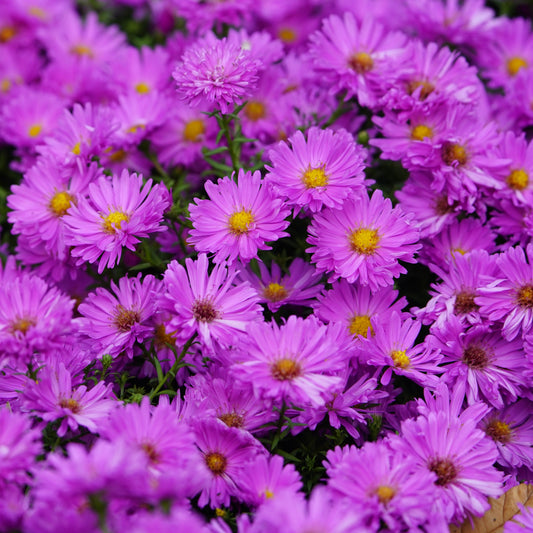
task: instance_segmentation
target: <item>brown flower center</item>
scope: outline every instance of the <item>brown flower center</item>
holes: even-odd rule
[[[355,54],[349,59],[348,63],[349,67],[359,74],[363,74],[372,70],[374,64],[373,60],[369,54],[365,52],[360,52]]]
[[[73,414],[77,414],[81,412],[81,405],[75,399],[71,398],[63,398],[59,400],[59,406],[66,409],[70,410]]]
[[[242,428],[244,425],[244,417],[234,411],[232,412],[223,414],[217,417],[229,427]]]
[[[296,378],[301,375],[302,371],[300,364],[292,359],[286,358],[281,358],[271,365],[271,373],[275,380],[284,381],[292,380]]]
[[[199,321],[209,323],[220,317],[220,313],[215,308],[211,300],[209,299],[201,299],[194,302],[192,310],[194,318]]]
[[[453,482],[457,477],[459,472],[457,468],[451,460],[447,458],[432,458],[428,463],[428,467],[430,471],[434,472],[437,476],[436,485],[441,486],[446,486]]]
[[[442,159],[446,165],[450,166],[456,163],[461,166],[466,164],[468,160],[468,155],[465,147],[457,143],[445,142],[441,149],[441,155]]]
[[[227,461],[226,457],[221,454],[217,452],[212,452],[205,455],[205,460],[206,464],[213,474],[217,475],[221,475],[225,472],[227,465]]]
[[[519,306],[523,308],[533,308],[533,285],[528,284],[520,288],[517,292],[516,300]]]
[[[477,370],[483,369],[487,367],[490,361],[489,357],[486,350],[482,347],[475,344],[471,344],[464,349],[463,354],[462,361],[471,368]]]
[[[479,306],[475,303],[474,299],[476,295],[472,292],[465,290],[463,290],[456,295],[454,306],[454,313],[457,315],[463,315],[479,309]]]
[[[130,331],[133,326],[140,321],[141,317],[139,311],[131,309],[127,309],[119,303],[115,309],[114,325],[121,331],[125,332]]]

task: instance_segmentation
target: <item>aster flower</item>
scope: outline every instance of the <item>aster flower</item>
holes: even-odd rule
[[[274,400],[279,406],[283,402],[300,406],[325,403],[320,394],[340,385],[340,379],[335,373],[346,363],[347,348],[338,341],[341,331],[340,325],[323,325],[314,316],[304,320],[292,314],[284,325],[279,326],[275,323],[253,323],[249,325],[246,335],[238,346],[238,352],[234,357],[233,374],[238,381],[251,382],[257,396]]]
[[[365,18],[360,25],[349,11],[341,18],[335,14],[323,20],[321,30],[311,35],[311,45],[309,53],[313,60],[314,69],[335,92],[347,90],[347,97],[356,95],[361,105],[372,107],[392,83],[396,75],[393,59],[405,53],[404,49],[406,41],[406,36],[398,32],[391,32],[371,18]]]
[[[96,343],[94,350],[100,356],[108,354],[114,357],[124,351],[128,357],[133,358],[133,347],[135,342],[141,342],[153,336],[154,329],[150,319],[156,313],[156,298],[159,292],[158,282],[153,276],[149,275],[142,280],[140,274],[135,278],[122,277],[119,281],[118,287],[112,280],[111,285],[112,293],[101,287],[96,288],[77,308],[82,317],[77,319],[81,332]]]
[[[421,322],[411,319],[402,320],[398,313],[392,311],[386,322],[373,320],[372,325],[375,335],[370,343],[366,338],[364,347],[366,362],[371,365],[386,368],[381,378],[381,382],[386,386],[390,381],[393,373],[405,376],[425,387],[433,387],[439,382],[434,374],[439,372],[438,364],[441,358],[439,351],[425,344],[414,344],[422,326]]]
[[[433,488],[436,477],[434,473],[429,471],[419,471],[413,458],[393,451],[383,442],[376,443],[368,442],[360,449],[352,448],[346,451],[342,459],[331,473],[328,486],[336,496],[344,499],[363,516],[363,523],[369,524],[374,532],[379,529],[380,520],[384,522],[390,531],[402,531],[426,524],[430,517],[432,504],[436,496]]]
[[[57,431],[59,436],[64,436],[68,429],[77,430],[79,425],[83,426],[93,433],[98,431],[99,426],[117,404],[112,398],[111,384],[107,385],[103,382],[99,382],[89,390],[84,384],[74,388],[72,384],[72,376],[63,363],[59,363],[56,368],[49,366],[39,372],[39,381],[31,384],[26,387],[23,394],[24,409],[32,412],[47,422],[63,419]]]
[[[436,492],[433,509],[444,517],[447,522],[451,521],[458,523],[464,519],[467,512],[480,516],[491,507],[486,497],[498,497],[502,491],[502,474],[492,466],[498,457],[496,447],[483,431],[476,427],[481,417],[489,410],[481,404],[475,404],[461,412],[462,398],[465,392],[458,389],[451,398],[446,386],[438,388],[437,398],[424,407],[420,416],[402,422],[400,435],[391,435],[390,444],[393,450],[413,458],[421,472],[433,472],[437,477],[434,483]]]
[[[305,207],[315,213],[323,207],[340,208],[344,199],[353,193],[361,193],[364,187],[363,160],[363,149],[355,143],[353,137],[344,129],[335,130],[312,127],[307,132],[307,139],[300,130],[295,133],[288,139],[288,144],[283,141],[268,153],[272,162],[267,178],[279,195],[287,198],[290,206]]]
[[[345,280],[339,280],[333,284],[331,290],[325,291],[318,297],[318,302],[314,305],[316,315],[325,322],[340,322],[344,324],[348,333],[356,338],[362,337],[367,338],[374,335],[373,323],[387,323],[392,312],[400,313],[407,304],[405,297],[398,298],[398,292],[390,287],[382,288],[372,292],[367,286],[351,285]]]
[[[231,496],[236,496],[240,494],[238,486],[241,471],[245,468],[246,463],[254,458],[258,453],[260,449],[252,440],[236,430],[213,421],[202,420],[194,425],[195,435],[195,442],[208,475],[208,479],[202,490],[198,503],[203,508],[208,502],[212,508],[229,505]]]
[[[533,529],[533,510],[529,507],[524,506],[519,503],[517,505],[521,512],[513,516],[513,521],[509,521],[505,523],[504,529],[504,533],[523,533],[529,529]]]
[[[206,254],[199,254],[197,262],[187,258],[185,262],[186,268],[174,261],[170,263],[164,275],[165,291],[163,298],[164,305],[174,315],[170,323],[184,341],[197,332],[204,343],[212,349],[213,341],[226,345],[235,343],[235,333],[245,331],[248,323],[261,319],[261,311],[255,291],[248,284],[232,285],[238,272],[233,268],[229,268],[223,265],[216,265],[208,275],[208,260]]]
[[[524,387],[523,373],[526,368],[526,360],[522,347],[522,342],[518,340],[507,342],[498,329],[491,331],[485,326],[474,326],[465,331],[463,325],[456,317],[452,317],[441,330],[433,328],[433,334],[427,338],[428,344],[440,350],[445,371],[442,378],[453,390],[461,385],[465,391],[468,404],[482,401],[499,408],[510,401],[515,401],[522,393]]]
[[[533,403],[525,399],[521,399],[513,404],[506,406],[500,410],[492,410],[482,421],[480,426],[487,435],[493,439],[499,451],[498,463],[508,469],[514,470],[523,466],[533,469],[533,451],[531,444],[533,437]]]
[[[526,249],[527,257],[522,248],[518,247],[509,249],[506,253],[500,255],[497,259],[499,274],[479,290],[479,295],[475,300],[476,304],[480,306],[480,313],[492,321],[503,321],[502,333],[507,340],[513,340],[522,331],[525,335],[530,331],[533,325],[533,244],[528,244]]]
[[[239,272],[239,278],[250,283],[257,292],[261,303],[266,303],[271,312],[276,312],[281,306],[290,304],[301,306],[309,306],[321,290],[320,276],[314,267],[300,258],[295,258],[290,265],[287,274],[283,275],[278,264],[272,261],[270,271],[264,263],[258,262],[260,277],[256,276],[249,267]]]
[[[393,208],[390,199],[384,199],[381,191],[376,189],[370,199],[366,194],[346,200],[341,210],[326,209],[316,214],[309,228],[308,241],[312,246],[305,251],[313,254],[311,259],[317,266],[318,272],[331,272],[330,282],[342,277],[352,284],[357,280],[363,285],[368,285],[372,290],[392,284],[393,279],[406,272],[405,268],[399,264],[398,260],[414,263],[414,253],[421,247],[418,243],[418,231],[412,226],[404,213],[397,207]]]
[[[290,212],[283,206],[283,202],[272,193],[268,185],[263,182],[259,170],[254,173],[240,169],[236,183],[232,178],[224,177],[215,184],[209,180],[205,185],[209,200],[196,200],[189,208],[193,228],[190,232],[188,243],[194,245],[199,252],[215,252],[214,260],[217,264],[227,259],[230,264],[238,258],[244,263],[257,256],[257,251],[272,249],[266,243],[289,235],[283,230],[290,224],[285,219]]]
[[[201,107],[208,112],[214,107],[219,108],[223,114],[230,112],[234,106],[249,96],[255,87],[258,78],[257,72],[261,65],[260,61],[251,58],[249,52],[225,39],[219,40],[212,33],[197,41],[185,50],[181,61],[176,67],[172,75],[176,82],[179,95],[194,107]]]
[[[98,272],[102,273],[106,267],[112,268],[119,262],[124,247],[133,251],[140,238],[147,237],[149,233],[161,231],[165,229],[161,224],[164,212],[170,205],[169,193],[163,183],[152,186],[152,179],[147,180],[144,186],[142,175],[130,174],[125,169],[120,176],[115,175],[110,179],[102,177],[89,185],[88,199],[80,198],[78,205],[73,205],[63,219],[66,227],[66,242],[73,247],[71,253],[73,257],[78,257],[78,264],[98,262]]]

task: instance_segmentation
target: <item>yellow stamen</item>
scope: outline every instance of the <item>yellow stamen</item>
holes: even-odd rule
[[[226,469],[227,463],[227,459],[221,454],[217,452],[212,452],[205,455],[205,460],[206,464],[211,471],[216,475],[220,475],[224,473]]]
[[[215,511],[217,517],[219,517],[224,518],[225,517],[227,513],[224,509],[218,508],[216,508]]]
[[[0,91],[2,92],[6,92],[10,90],[12,85],[11,80],[7,79],[3,79],[0,83]]]
[[[514,56],[507,61],[507,70],[510,76],[515,76],[522,68],[526,68],[528,66],[528,62],[523,58],[519,56]]]
[[[47,19],[47,15],[46,11],[41,8],[37,6],[32,6],[28,8],[28,13],[42,20],[46,20]]]
[[[159,324],[155,330],[155,343],[158,347],[162,347],[168,344],[175,345],[175,331],[167,332],[164,324]]]
[[[34,319],[30,318],[22,318],[15,321],[15,322],[11,324],[11,330],[14,334],[17,330],[18,331],[25,335],[31,326],[33,326],[37,323]]]
[[[399,368],[404,369],[408,367],[410,363],[410,359],[406,354],[406,350],[395,350],[390,353],[393,362],[395,367]]]
[[[453,256],[454,253],[458,253],[462,255],[464,255],[468,252],[467,251],[459,247],[456,247],[451,250]]]
[[[71,152],[75,154],[76,155],[80,155],[81,151],[81,142],[77,142],[72,149]]]
[[[521,190],[525,189],[528,185],[529,181],[529,177],[527,173],[522,169],[516,169],[518,170],[513,170],[507,178],[506,181],[509,187],[515,190]]]
[[[368,53],[364,52],[360,52],[355,54],[350,58],[348,63],[349,67],[359,74],[363,74],[369,71],[373,68],[373,61],[371,57]]]
[[[231,215],[228,220],[230,232],[236,235],[241,235],[246,233],[250,230],[250,226],[254,221],[254,217],[250,210],[243,209],[236,212]]]
[[[323,187],[328,184],[328,177],[325,171],[325,164],[318,167],[313,168],[309,165],[302,176],[302,180],[305,185],[308,189],[310,188]]]
[[[445,164],[451,166],[455,161],[460,165],[464,165],[468,160],[468,155],[466,149],[461,145],[455,143],[447,142],[443,144],[441,151],[441,156]]]
[[[395,496],[396,492],[397,491],[393,488],[389,486],[385,485],[381,486],[379,486],[376,491],[376,495],[378,496],[378,500],[383,504],[385,505],[389,503],[391,499]]]
[[[74,54],[81,56],[86,56],[90,58],[94,58],[94,54],[91,48],[87,46],[82,44],[78,44],[71,47],[70,51]]]
[[[516,298],[518,305],[524,308],[533,308],[533,285],[525,285],[518,290]]]
[[[147,127],[143,124],[138,124],[132,126],[125,131],[128,133],[137,133],[138,130],[143,130]]]
[[[126,214],[120,211],[113,211],[103,218],[103,226],[105,233],[115,234],[117,229],[121,229],[121,225],[122,221],[129,221],[129,215]]]
[[[278,36],[280,40],[286,43],[291,43],[295,42],[297,37],[297,33],[291,28],[287,27],[283,27],[285,28],[281,28],[278,32]]]
[[[0,29],[0,42],[5,43],[12,39],[16,34],[17,33],[17,29],[15,27],[11,26],[6,26]]]
[[[412,129],[411,134],[411,139],[413,140],[422,141],[426,138],[433,138],[433,130],[429,127],[425,125],[418,125]]]
[[[288,293],[286,289],[285,289],[283,285],[274,282],[270,282],[264,289],[263,292],[263,296],[268,300],[272,302],[278,302],[283,300],[288,297]]]
[[[112,153],[109,157],[109,161],[112,162],[122,162],[126,159],[127,155],[128,155],[126,151],[122,149],[119,149]]]
[[[286,358],[281,358],[274,363],[271,367],[271,372],[273,377],[277,380],[282,381],[292,380],[301,375],[301,368],[300,364],[292,359]]]
[[[75,399],[71,398],[65,399],[67,398],[62,398],[59,402],[59,406],[66,409],[70,410],[72,413],[76,414],[80,412],[81,410],[81,405]]]
[[[496,441],[504,443],[510,443],[511,439],[512,432],[510,426],[506,423],[500,420],[492,420],[488,425],[485,430],[486,434]]]
[[[370,255],[374,253],[378,246],[380,238],[377,230],[366,228],[361,228],[350,233],[349,239],[352,250],[360,254]]]
[[[184,140],[191,142],[198,142],[201,140],[201,136],[205,133],[205,124],[203,120],[199,119],[195,119],[190,121],[186,123],[183,133]]]
[[[56,193],[51,199],[49,205],[51,210],[55,216],[60,217],[64,216],[72,204],[73,198],[69,193],[65,191],[61,191]]]
[[[42,125],[40,124],[35,124],[31,126],[30,127],[28,131],[28,135],[33,138],[37,137],[41,132],[42,130]]]
[[[266,109],[263,103],[256,101],[249,101],[246,105],[244,109],[244,113],[248,119],[254,122],[258,121],[260,119],[265,117],[266,113]]]
[[[274,497],[274,493],[271,490],[267,489],[266,488],[265,495],[266,499],[272,499]]]
[[[372,336],[374,334],[369,315],[356,315],[350,320],[349,329],[350,334],[355,335],[359,335],[367,338],[369,328]]]
[[[425,100],[434,90],[434,85],[424,80],[422,81],[412,81],[408,83],[407,87],[407,91],[411,96],[418,88],[422,87],[419,93],[419,100]]]
[[[135,89],[138,93],[142,94],[146,94],[150,92],[150,88],[149,85],[143,82],[142,82],[135,85]]]
[[[229,427],[242,428],[244,425],[244,417],[236,412],[229,412],[231,413],[226,413],[219,416],[218,417],[221,421],[225,423]]]

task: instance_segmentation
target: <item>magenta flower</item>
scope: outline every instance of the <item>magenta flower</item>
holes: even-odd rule
[[[392,284],[393,279],[406,272],[405,268],[399,264],[398,260],[413,263],[415,253],[421,246],[418,242],[418,233],[404,213],[397,207],[393,208],[390,199],[384,199],[381,191],[376,189],[370,199],[366,194],[347,199],[340,210],[326,209],[316,214],[309,228],[308,241],[312,246],[305,251],[312,253],[312,262],[316,263],[319,272],[331,272],[330,282],[342,277],[352,284],[357,280],[363,285],[368,285],[372,290]]]
[[[63,220],[67,229],[66,241],[72,248],[72,256],[79,258],[77,264],[81,265],[85,262],[94,263],[98,261],[98,272],[102,273],[105,268],[113,268],[120,260],[123,247],[133,251],[140,238],[146,237],[151,233],[165,230],[161,224],[164,212],[170,205],[170,194],[163,183],[152,186],[151,178],[143,186],[143,179],[141,175],[130,174],[125,169],[120,176],[115,175],[110,179],[103,177],[89,185],[89,199],[80,199],[77,205],[73,205]]]
[[[149,275],[142,280],[140,273],[137,278],[120,278],[118,286],[111,281],[112,293],[100,286],[80,304],[78,309],[82,317],[77,320],[80,327],[80,332],[95,342],[93,349],[100,357],[105,354],[115,357],[124,351],[129,358],[133,358],[133,347],[135,342],[141,342],[154,335],[154,327],[150,320],[156,311],[156,298],[159,292],[158,282],[153,276]]]
[[[237,272],[234,268],[229,268],[223,265],[216,265],[209,275],[208,270],[209,263],[206,254],[200,254],[197,261],[192,261],[189,257],[185,261],[186,268],[174,261],[170,263],[164,275],[165,293],[163,297],[165,305],[172,314],[171,327],[176,329],[178,337],[184,341],[191,337],[194,332],[198,333],[203,343],[211,349],[214,341],[226,345],[235,344],[235,333],[245,331],[248,323],[261,319],[261,310],[256,293],[248,284],[233,285]]]
[[[293,260],[288,269],[288,273],[283,275],[278,263],[272,262],[270,273],[265,263],[257,262],[261,277],[257,277],[249,267],[239,273],[239,278],[250,283],[258,293],[260,303],[266,303],[271,312],[276,312],[281,306],[290,304],[301,306],[309,306],[320,292],[323,286],[320,282],[321,277],[313,266],[307,263],[302,259],[297,257]]]
[[[341,325],[323,325],[314,316],[304,320],[291,314],[284,325],[278,326],[275,322],[250,324],[247,330],[247,336],[242,339],[235,356],[232,371],[237,379],[244,382],[251,382],[257,396],[273,400],[278,405],[284,402],[298,406],[324,404],[322,393],[340,385],[340,379],[335,373],[341,369],[347,358],[346,347],[339,341]]]
[[[356,144],[351,134],[343,129],[336,130],[312,127],[307,132],[307,139],[300,130],[289,138],[287,143],[283,141],[268,153],[272,163],[267,178],[279,195],[287,199],[288,205],[307,208],[312,212],[318,212],[324,206],[332,208],[340,208],[345,198],[353,194],[361,193],[364,189],[364,158],[363,149]]]
[[[72,376],[63,363],[59,363],[55,369],[55,365],[47,367],[40,372],[38,382],[29,384],[25,389],[23,395],[24,408],[48,422],[63,419],[57,431],[59,436],[64,436],[68,429],[77,430],[79,425],[83,426],[93,433],[98,432],[100,424],[117,405],[116,400],[112,399],[112,385],[107,385],[103,382],[99,382],[89,390],[83,385],[72,387]]]
[[[267,183],[262,181],[260,172],[246,172],[240,169],[237,184],[232,178],[224,177],[215,184],[209,180],[204,186],[210,199],[206,200],[195,199],[196,203],[189,206],[190,216],[193,225],[188,242],[201,252],[215,252],[214,260],[216,264],[226,260],[231,264],[238,258],[245,263],[256,257],[258,250],[271,250],[267,243],[289,235],[283,230],[290,224],[285,219],[290,213],[281,200],[275,197]]]
[[[223,114],[232,111],[234,105],[238,104],[252,93],[258,79],[257,72],[261,65],[260,61],[252,58],[248,52],[236,44],[230,42],[226,39],[218,40],[213,34],[209,33],[204,38],[197,41],[186,49],[182,57],[182,61],[177,65],[172,75],[177,84],[178,94],[193,107],[200,107],[204,110],[209,111],[214,107],[219,108]]]

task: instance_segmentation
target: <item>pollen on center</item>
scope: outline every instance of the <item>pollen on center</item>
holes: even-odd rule
[[[111,234],[115,234],[117,229],[121,229],[121,223],[124,221],[129,222],[129,216],[121,211],[111,211],[107,216],[103,217],[103,227],[105,232]]]
[[[302,370],[300,364],[296,361],[292,359],[288,358],[281,358],[274,362],[271,367],[271,373],[274,378],[279,381],[287,381],[292,380],[296,378],[301,375]]]
[[[205,132],[205,124],[203,120],[199,119],[195,119],[186,123],[183,132],[183,140],[190,142],[199,142],[202,136]]]
[[[509,443],[511,440],[511,430],[508,424],[500,420],[495,419],[495,420],[490,421],[485,430],[486,434],[490,437],[495,441],[503,443]]]
[[[94,54],[92,50],[89,46],[82,44],[79,44],[72,46],[70,50],[73,54],[81,56],[86,56],[90,58],[94,58]]]
[[[141,82],[135,85],[135,90],[140,94],[146,94],[150,92],[150,87],[147,83]]]
[[[442,147],[441,152],[441,156],[443,161],[446,165],[451,166],[456,163],[460,166],[465,165],[468,160],[468,155],[465,147],[459,144],[450,142],[445,142]]]
[[[363,74],[372,70],[374,63],[372,57],[368,53],[364,52],[359,52],[350,57],[348,63],[349,67],[359,74]]]
[[[141,318],[139,311],[134,309],[128,309],[123,306],[124,305],[118,304],[115,309],[114,325],[121,331],[125,332],[130,331],[133,326],[137,323],[140,322]]]
[[[275,282],[271,282],[264,288],[263,292],[263,296],[268,300],[272,302],[278,302],[283,300],[288,297],[288,293],[284,286],[280,284]]]
[[[303,174],[302,179],[303,182],[308,189],[310,188],[323,187],[328,184],[328,177],[325,170],[325,164],[321,165],[321,166],[314,168],[309,165]]]
[[[78,401],[72,398],[62,398],[59,402],[59,406],[66,409],[70,410],[73,414],[78,414],[81,410],[81,406]]]
[[[411,140],[422,141],[426,138],[433,138],[433,131],[431,127],[421,124],[414,127],[411,132]]]
[[[380,238],[377,230],[366,228],[359,228],[351,233],[349,236],[350,245],[352,250],[360,254],[371,255],[374,253],[378,246]]]
[[[227,460],[225,456],[217,452],[212,452],[205,455],[205,460],[206,464],[213,474],[217,475],[221,475],[225,472],[227,465]]]
[[[369,328],[372,336],[374,333],[371,323],[369,315],[356,315],[350,320],[349,327],[350,334],[354,335],[358,335],[367,338],[368,333]]]
[[[64,191],[59,191],[61,192],[56,192],[49,202],[49,207],[52,212],[56,217],[60,217],[64,216],[72,204],[73,198],[68,192]]]
[[[41,124],[36,123],[36,124],[31,125],[28,130],[28,135],[32,138],[39,136],[43,129]]]
[[[376,490],[376,494],[380,503],[385,505],[390,502],[396,493],[395,489],[387,485],[381,485]]]
[[[507,71],[510,76],[515,76],[522,68],[526,68],[528,66],[528,62],[523,58],[519,56],[515,56],[506,61]]]
[[[516,300],[519,306],[523,308],[533,308],[533,285],[529,284],[521,287],[517,290]]]
[[[509,175],[506,179],[507,185],[512,189],[517,190],[521,190],[525,189],[528,185],[529,181],[529,177],[527,172],[522,169],[514,169]]]
[[[406,350],[394,350],[390,354],[396,368],[405,369],[410,365],[410,358],[406,354]]]
[[[255,122],[262,118],[264,118],[266,114],[266,109],[263,103],[256,101],[251,100],[247,103],[244,109],[244,113],[247,118],[253,122]]]
[[[231,215],[228,220],[229,228],[230,232],[236,235],[241,235],[249,232],[250,228],[254,221],[254,217],[250,210],[243,209],[236,212]]]

